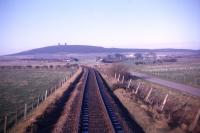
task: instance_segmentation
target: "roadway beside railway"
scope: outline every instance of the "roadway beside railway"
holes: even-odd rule
[[[157,78],[143,73],[135,72],[130,73],[135,76],[139,77],[150,82],[151,82],[164,86],[180,91],[191,95],[200,97],[200,88],[197,88],[190,86],[178,83],[177,83],[170,81],[162,79]]]

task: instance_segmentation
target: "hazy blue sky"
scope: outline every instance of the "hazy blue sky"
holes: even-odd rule
[[[70,44],[88,44],[100,46],[111,47],[146,48],[183,48],[200,49],[200,0],[0,0],[0,54],[5,54],[44,46],[57,44],[58,42],[62,43],[66,42]]]

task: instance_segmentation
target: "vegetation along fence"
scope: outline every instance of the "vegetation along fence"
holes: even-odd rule
[[[25,103],[19,107],[14,111],[7,114],[2,118],[0,118],[0,133],[7,133],[9,129],[19,122],[19,121],[27,118],[28,113],[32,112],[33,110],[39,106],[39,104],[40,104],[47,99],[47,97],[51,95],[55,90],[59,88],[67,81],[67,77],[64,78],[64,79],[60,81],[54,86],[48,89],[46,89],[45,93],[39,95],[31,101]],[[74,71],[70,73],[68,78],[69,78],[76,72]]]

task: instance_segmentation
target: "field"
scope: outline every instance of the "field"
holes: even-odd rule
[[[49,93],[51,89],[55,89],[56,85],[57,85],[72,73],[75,69],[74,67],[66,68],[47,68],[49,69],[43,68],[29,68],[25,67],[17,68],[12,68],[7,66],[0,69],[0,118],[0,122],[2,123],[5,115],[8,116],[8,120],[11,121],[11,119],[15,119],[17,113],[17,117],[25,115],[24,114],[24,108],[25,104],[27,104],[27,108],[28,110],[37,104],[38,100],[39,97],[41,102],[44,98],[47,89]]]
[[[200,59],[191,59],[187,58],[185,59],[179,59],[177,63],[170,63],[151,65],[133,65],[135,66],[131,67],[131,71],[137,71],[149,74],[154,76],[157,77],[171,81],[181,83],[195,87],[200,88]]]

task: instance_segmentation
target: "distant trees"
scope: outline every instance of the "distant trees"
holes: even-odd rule
[[[126,60],[127,59],[125,55],[117,53],[115,54],[110,55],[112,54],[110,54],[103,58],[102,61],[102,62],[107,63],[121,62]]]
[[[149,53],[149,54],[152,58],[156,59],[157,55],[156,53],[152,52]]]
[[[12,66],[13,69],[22,69],[24,67],[22,66]]]
[[[52,69],[53,67],[53,65],[51,65],[48,67]]]
[[[31,67],[32,69],[32,65],[27,65],[26,67],[30,69]]]
[[[62,68],[61,67],[61,65],[56,65],[56,69]]]
[[[140,53],[135,53],[134,56],[135,54],[135,59],[138,60],[142,60],[143,59],[143,55]]]
[[[119,64],[121,63],[117,64],[112,64],[109,68],[108,67],[106,71],[107,73],[107,74],[111,75],[113,77],[117,76],[117,79],[120,74],[121,77],[120,78],[121,80],[123,76],[124,80],[134,79],[138,78],[134,76],[129,72],[129,67],[127,65],[123,64]]]
[[[114,55],[116,57],[114,58],[123,59],[126,57],[122,54],[117,53]]]
[[[128,73],[128,71],[129,67],[127,65],[121,64],[113,64],[107,69],[109,70],[107,70],[110,75],[115,76],[115,74],[123,74]]]
[[[48,69],[48,66],[46,65],[40,66],[44,69]]]
[[[35,66],[36,69],[40,69],[40,66]]]
[[[177,62],[177,59],[175,58],[167,58],[162,60],[165,62]]]
[[[74,61],[77,62],[80,60],[76,58],[75,59],[74,57]]]

